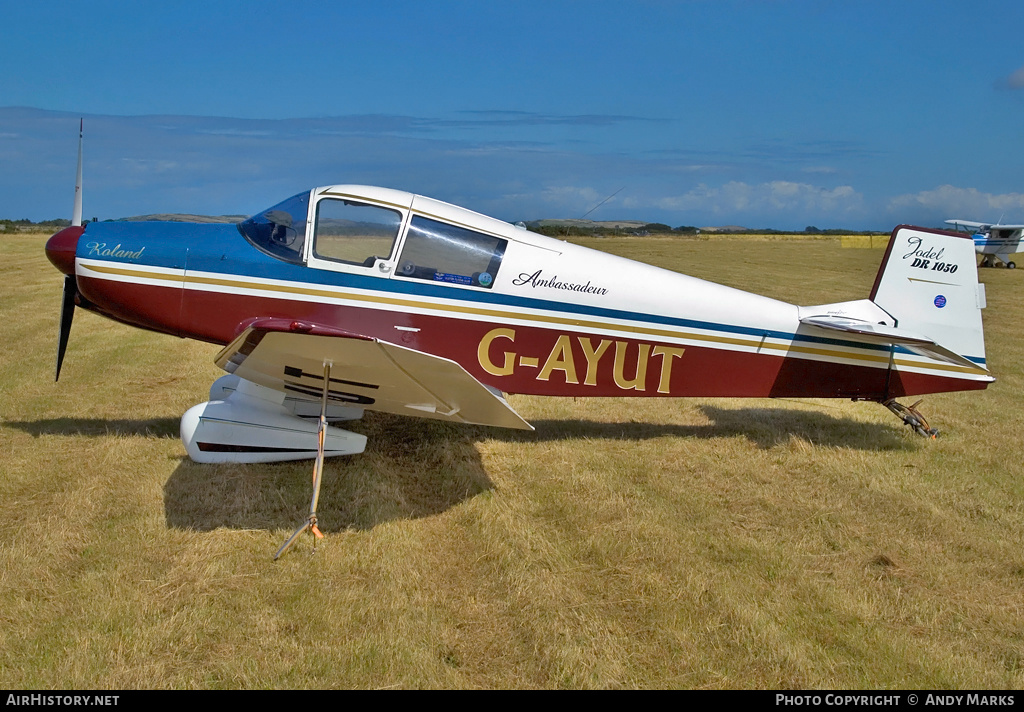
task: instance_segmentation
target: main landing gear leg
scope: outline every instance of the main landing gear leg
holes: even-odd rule
[[[321,400],[321,407],[318,431],[318,446],[313,475],[313,493],[308,518],[288,539],[275,554],[274,559],[276,560],[286,552],[302,533],[308,530],[314,535],[313,544],[313,553],[315,553],[317,541],[324,537],[317,525],[317,507],[323,469],[326,430],[327,426],[326,414],[332,362],[324,361],[324,367],[323,388]]]
[[[882,402],[882,404],[920,435],[934,439],[938,435],[939,431],[935,428],[931,428],[924,417],[916,408],[923,400],[919,400],[910,406],[906,406],[897,402],[894,398]]]

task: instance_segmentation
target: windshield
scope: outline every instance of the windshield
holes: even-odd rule
[[[247,219],[238,225],[238,229],[247,240],[263,251],[276,258],[291,262],[302,263],[310,192],[305,191]]]

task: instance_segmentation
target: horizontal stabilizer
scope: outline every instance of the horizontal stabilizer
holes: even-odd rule
[[[939,345],[932,338],[882,324],[875,324],[861,320],[824,315],[800,318],[800,324],[858,336],[861,342],[883,345],[899,345],[918,355],[973,369],[980,369],[979,365],[960,355]]]

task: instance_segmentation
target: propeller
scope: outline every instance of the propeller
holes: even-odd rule
[[[58,381],[74,315],[76,297],[78,293],[75,275],[75,257],[78,239],[82,233],[82,192],[83,120],[80,118],[80,128],[77,172],[72,222],[71,226],[52,236],[46,244],[46,253],[51,262],[65,274],[62,297],[55,376],[55,381]]]
[[[80,117],[80,130],[77,169],[73,214],[71,224],[73,226],[81,226],[82,222],[82,189],[83,175],[82,162],[83,152],[82,148],[83,144],[83,130],[84,120]]]
[[[64,279],[60,319],[55,378],[55,382],[58,381],[74,315],[77,287],[74,275],[66,275]]]

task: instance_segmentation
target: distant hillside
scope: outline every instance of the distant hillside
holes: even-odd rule
[[[733,225],[727,225],[723,226],[708,226],[699,228],[702,232],[717,233],[719,232],[724,233],[737,233],[748,232],[751,230],[745,227]]]
[[[644,221],[634,220],[606,221],[595,221],[583,219],[544,219],[527,222],[527,227],[572,227],[584,230],[605,229],[618,229],[633,230],[642,228],[649,223]]]
[[[240,222],[250,217],[246,215],[233,215],[211,216],[184,214],[153,214],[147,215],[119,218],[123,221],[159,221],[182,222],[209,223],[235,223]]]
[[[697,228],[685,226],[676,228],[671,228],[666,225],[639,220],[596,221],[583,219],[541,219],[525,223],[530,229],[545,228],[572,228],[582,231],[611,231],[615,230],[638,231],[655,227],[660,227],[679,232],[693,232],[697,231],[715,233],[736,233],[751,232],[750,228],[734,225],[710,226]]]

